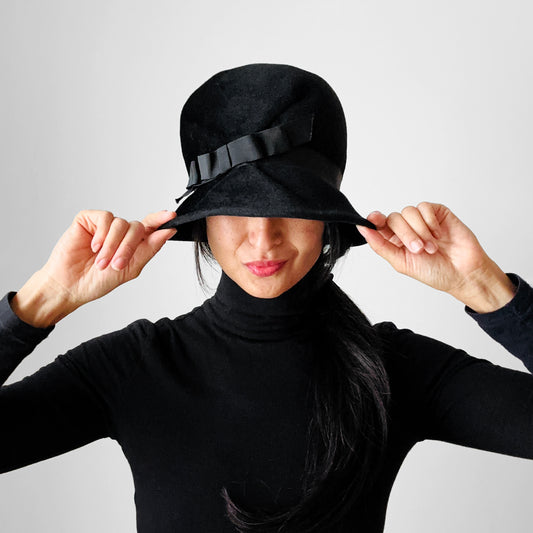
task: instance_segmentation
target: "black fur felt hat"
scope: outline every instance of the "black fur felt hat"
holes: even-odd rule
[[[180,126],[182,150],[189,174],[188,190],[178,201],[177,216],[161,228],[178,228],[173,240],[194,240],[199,221],[208,216],[219,215],[301,218],[337,223],[350,245],[360,245],[366,242],[356,229],[356,224],[374,228],[371,223],[359,215],[339,189],[346,162],[346,123],[340,101],[332,89],[320,76],[289,65],[273,64],[250,64],[217,73],[194,91],[183,107]]]

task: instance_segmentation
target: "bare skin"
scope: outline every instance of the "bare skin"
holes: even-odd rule
[[[274,298],[288,290],[304,277],[317,260],[323,247],[322,241],[324,222],[302,219],[220,216],[207,217],[207,234],[210,247],[216,260],[227,275],[249,294],[261,298]]]
[[[155,232],[155,228],[174,217],[176,213],[164,211],[148,215],[142,222],[136,221],[128,222],[105,211],[81,211],[74,219],[71,225],[56,244],[46,264],[30,278],[14,297],[11,302],[12,309],[24,322],[39,327],[46,327],[56,323],[82,305],[105,295],[120,285],[137,277],[148,262],[171,236],[175,234],[175,230],[163,230]]]
[[[403,209],[401,213],[391,213],[388,217],[375,211],[367,218],[376,225],[378,231],[362,227],[357,227],[374,251],[389,262],[394,269],[401,273],[418,280],[434,288],[448,293],[478,313],[486,313],[501,308],[514,297],[515,287],[505,273],[487,255],[470,229],[462,222],[445,205],[423,202],[416,207],[410,206]]]
[[[142,221],[127,222],[106,211],[81,211],[56,245],[46,264],[28,280],[11,301],[12,309],[25,322],[40,328],[53,325],[82,305],[103,296],[122,284],[135,278],[176,230],[154,230],[176,214],[165,211],[149,215]],[[360,231],[374,251],[389,262],[395,270],[451,295],[477,312],[486,313],[502,307],[512,299],[515,288],[503,271],[489,258],[471,231],[446,206],[424,202],[415,207],[410,206],[388,216],[375,211],[367,218],[377,226],[377,231],[362,227]],[[302,221],[298,219],[263,219],[252,217],[222,217],[218,222],[208,222],[209,241],[230,278],[235,267],[234,279],[243,289],[259,297],[275,297],[292,286],[307,273],[320,253],[323,223],[316,221]],[[272,275],[268,275],[270,266],[261,262],[271,260],[287,260],[287,265]],[[240,271],[242,262],[260,263]]]

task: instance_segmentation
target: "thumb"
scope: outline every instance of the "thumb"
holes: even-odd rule
[[[136,258],[141,269],[158,253],[165,243],[175,235],[177,231],[175,227],[170,229],[158,230],[154,231],[148,235],[138,248],[136,252]]]
[[[399,261],[403,259],[404,251],[393,244],[386,239],[377,231],[364,226],[357,225],[357,229],[365,239],[373,251],[390,263],[394,267]]]

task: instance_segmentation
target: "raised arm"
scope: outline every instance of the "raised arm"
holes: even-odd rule
[[[17,293],[6,296],[0,303],[0,384],[4,383],[16,367],[50,331],[54,324],[82,305],[108,293],[118,286],[136,277],[147,263],[173,234],[176,230],[154,230],[162,223],[174,217],[176,213],[163,211],[149,215],[141,222],[128,222],[104,211],[82,211],[75,218],[71,225],[57,243],[47,262]]]
[[[71,225],[59,240],[46,264],[20,289],[11,301],[11,306],[18,317],[25,322],[36,327],[45,328],[53,325],[82,305],[103,296],[122,284],[137,277],[147,263],[176,231],[172,229],[155,231],[156,228],[174,217],[176,213],[164,211],[148,215],[142,222],[136,221],[129,222],[106,211],[81,211],[74,219]]]
[[[359,230],[374,251],[389,262],[395,270],[420,281],[432,287],[450,294],[478,313],[486,313],[501,308],[513,298],[516,288],[510,279],[485,252],[471,230],[444,205],[424,202],[415,207],[409,206],[403,209],[401,213],[392,213],[386,216],[377,211],[370,214],[367,218],[376,225],[377,231],[358,226]]]
[[[0,422],[3,426],[0,447],[0,473],[51,457],[106,436],[114,436],[110,405],[136,367],[137,356],[144,334],[142,321],[121,331],[98,338],[77,347],[23,380],[0,388]],[[83,211],[77,215],[72,224],[58,242],[45,266],[32,276],[17,294],[11,293],[0,300],[0,383],[4,383],[14,369],[50,332],[55,323],[85,303],[105,295],[121,284],[136,277],[175,230],[154,231],[159,225],[173,217],[175,213],[161,212],[147,216],[143,222],[127,222],[103,211]]]
[[[380,328],[394,348],[388,361],[393,383],[393,395],[407,403],[401,412],[407,412],[418,440],[435,439],[490,451],[533,459],[533,375],[496,366],[485,360],[476,358],[436,340],[385,324]],[[507,275],[487,255],[471,231],[447,208],[439,204],[424,203],[387,216],[375,211],[368,218],[377,225],[378,231],[359,228],[372,248],[398,271],[437,289],[447,292],[462,302],[484,330],[525,363],[529,370],[533,370],[533,289],[516,275]]]

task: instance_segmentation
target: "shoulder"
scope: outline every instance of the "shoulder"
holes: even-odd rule
[[[144,318],[138,319],[119,330],[99,336],[96,340],[104,344],[109,343],[116,344],[117,341],[125,345],[131,345],[131,347],[144,347],[154,345],[162,341],[166,338],[178,336],[185,333],[194,328],[204,320],[203,306],[199,306],[186,313],[173,318],[167,317],[162,317],[154,321]]]
[[[107,376],[110,380],[114,376],[119,379],[129,378],[139,372],[161,364],[163,359],[179,357],[184,345],[190,342],[190,338],[194,335],[195,325],[200,322],[201,307],[198,307],[186,314],[173,318],[164,317],[154,321],[145,318],[139,319],[118,330],[104,334],[87,341],[59,356],[58,361],[78,374]]]
[[[485,364],[484,360],[471,356],[463,350],[431,337],[417,333],[407,328],[398,328],[393,322],[384,322],[373,325],[383,343],[383,357],[385,366],[392,382],[400,382],[416,388],[425,388],[434,386],[441,380],[446,379],[472,365]]]
[[[374,324],[373,327],[382,341],[388,355],[398,355],[412,357],[444,353],[448,354],[453,352],[460,351],[452,346],[431,337],[415,332],[408,328],[399,328],[392,322],[387,321]]]

